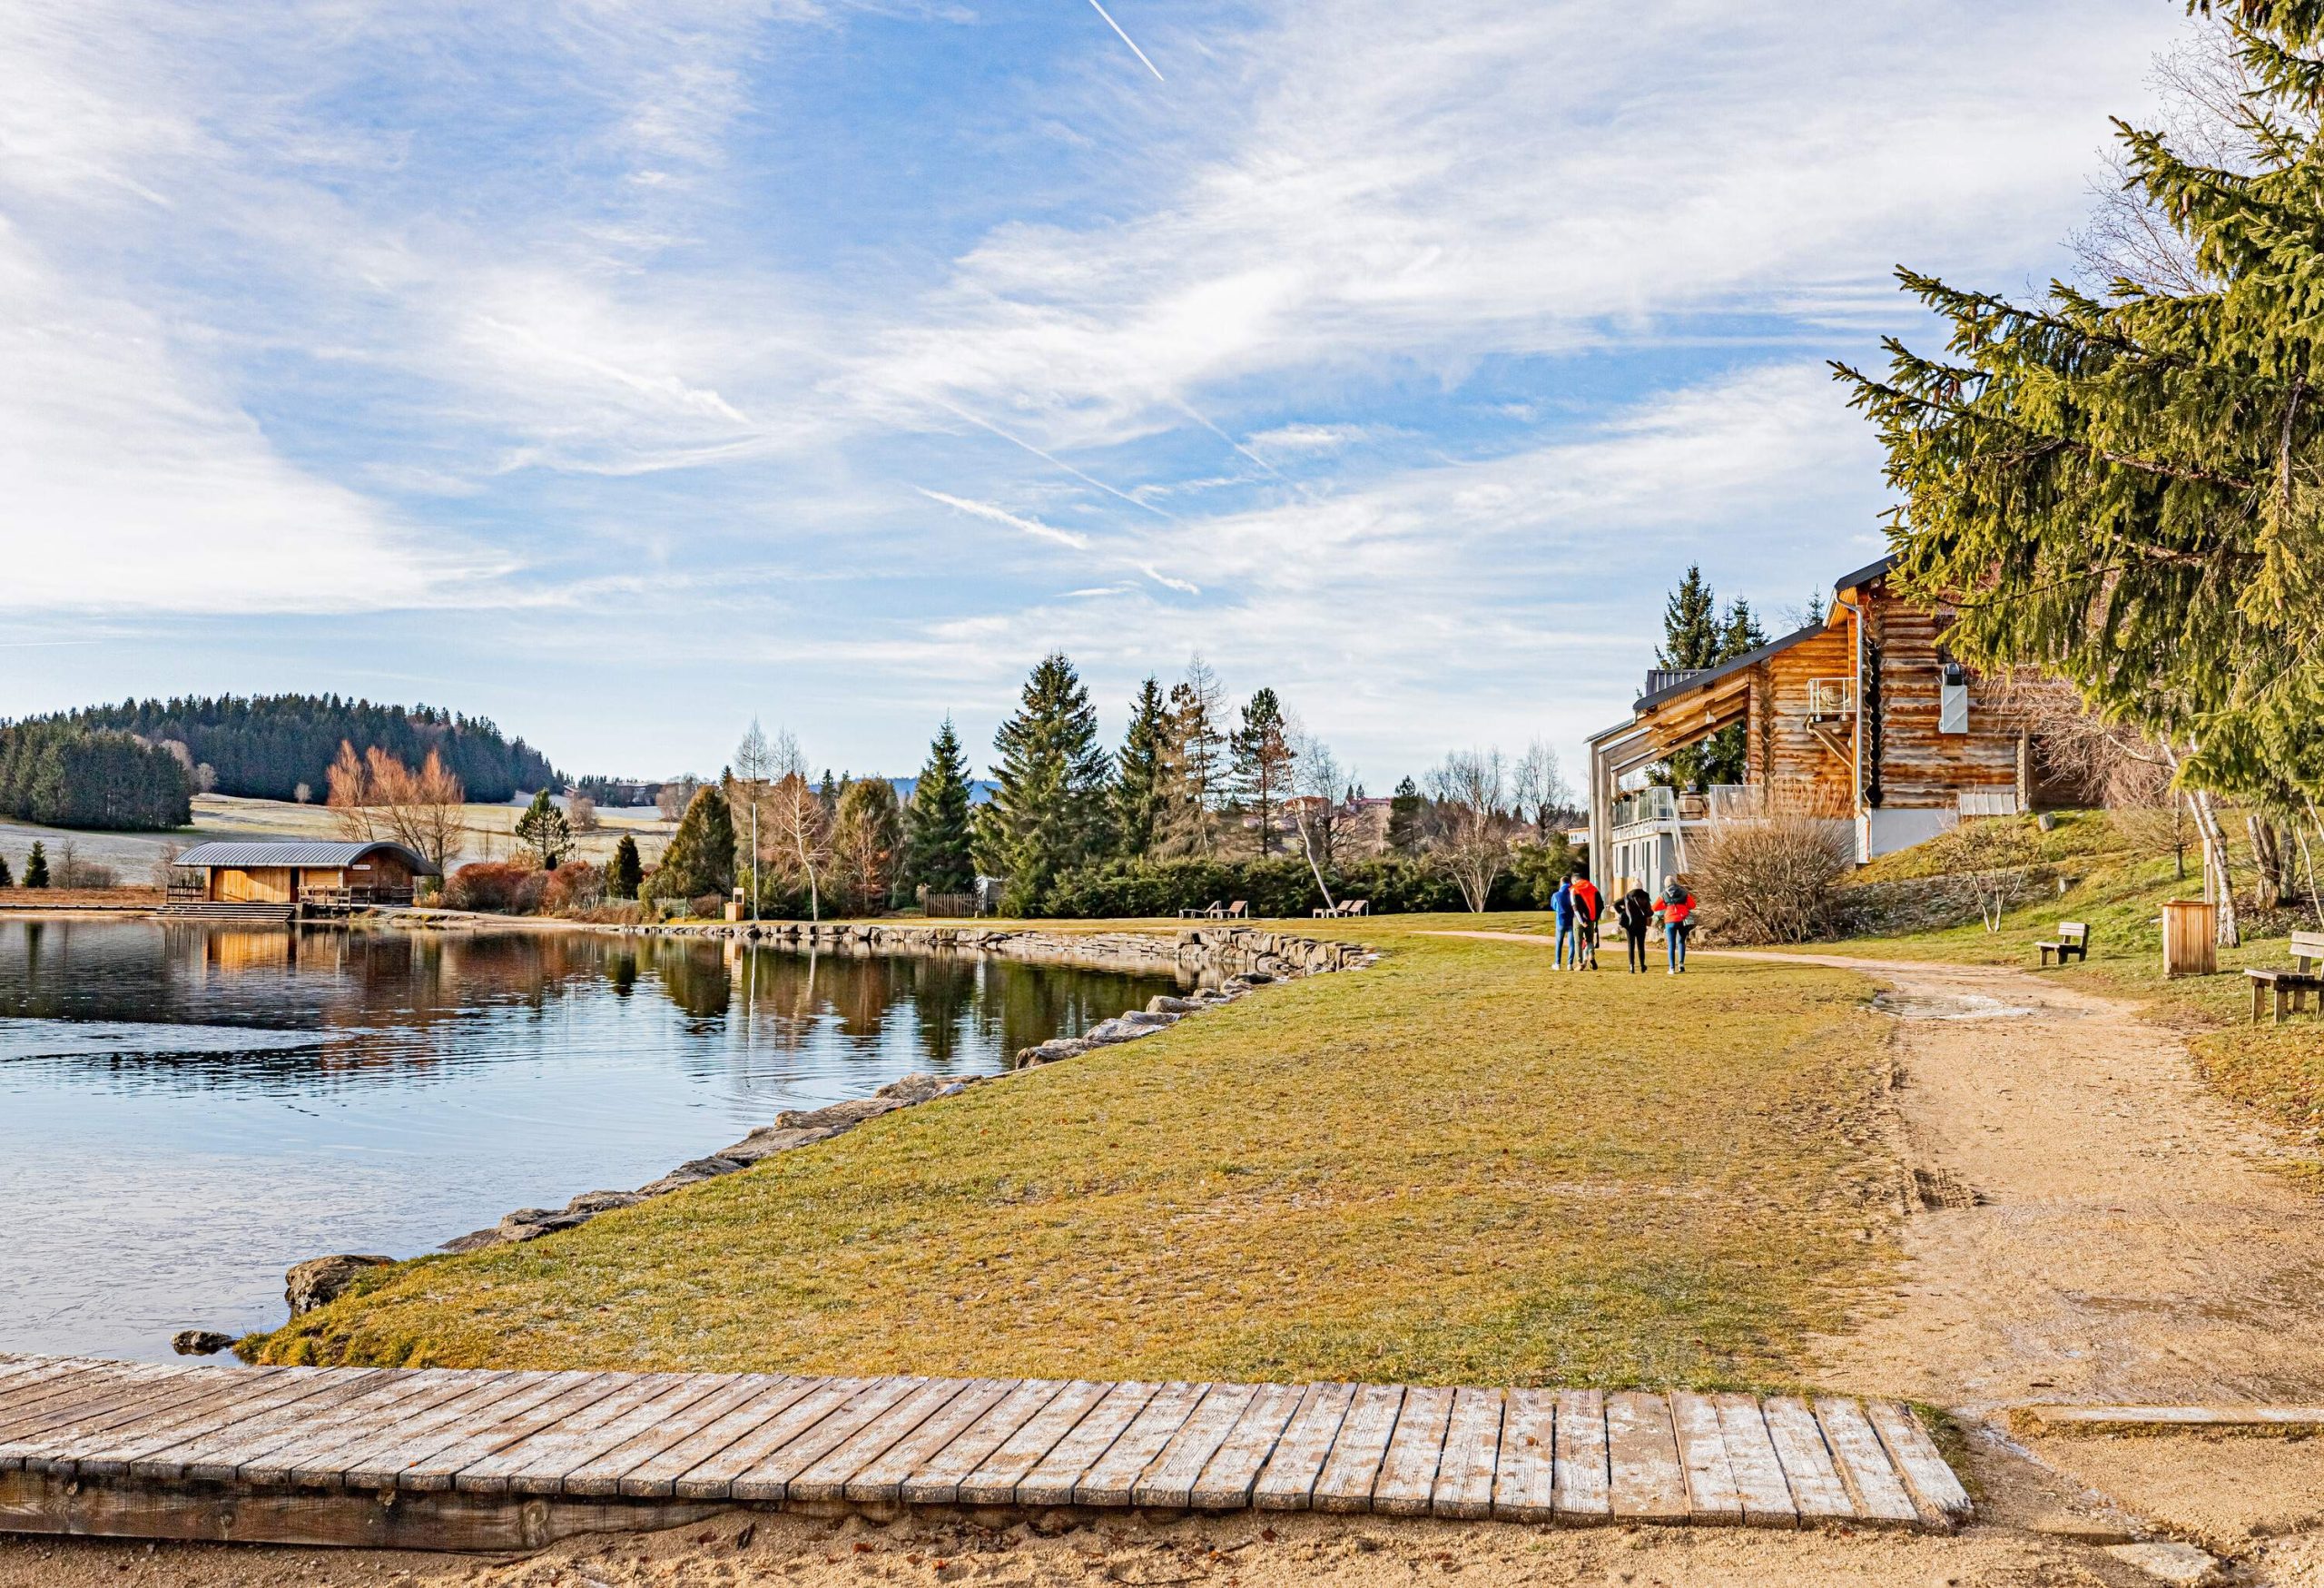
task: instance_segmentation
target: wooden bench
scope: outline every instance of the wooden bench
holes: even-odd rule
[[[1229,904],[1224,913],[1223,919],[1247,919],[1249,912],[1247,901],[1236,901]]]
[[[1223,903],[1214,902],[1210,905],[1180,909],[1177,912],[1178,918],[1216,919],[1222,917],[1225,912]]]
[[[2252,1021],[2256,1023],[2271,1000],[2274,1023],[2283,1023],[2288,1007],[2294,1011],[2305,1011],[2309,993],[2319,994],[2318,1011],[2324,1014],[2324,974],[2319,974],[2319,963],[2324,963],[2324,932],[2292,932],[2288,951],[2295,964],[2290,971],[2254,968],[2245,971],[2253,986]]]
[[[2086,962],[2089,949],[2090,930],[2086,923],[2062,921],[2058,925],[2056,940],[2036,942],[2044,969],[2050,964],[2053,956],[2061,968],[2072,957]]]

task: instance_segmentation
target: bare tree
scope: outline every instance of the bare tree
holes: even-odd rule
[[[1557,754],[1543,740],[1534,739],[1516,764],[1513,775],[1513,793],[1519,818],[1522,819],[1529,808],[1537,836],[1546,839],[1553,815],[1571,809],[1574,791],[1564,778]]]
[[[794,736],[786,729],[779,731],[771,746],[767,769],[774,778],[767,801],[768,829],[772,844],[803,874],[810,893],[811,919],[820,921],[820,873],[830,855],[830,819],[817,789],[808,779],[806,764]]]
[[[1507,808],[1510,802],[1509,775],[1505,758],[1498,748],[1452,753],[1428,777],[1437,833],[1430,853],[1453,878],[1469,909],[1479,913],[1486,909],[1492,887],[1508,864],[1514,822]]]
[[[666,781],[656,788],[654,801],[659,818],[674,824],[678,822],[702,785],[701,780],[688,774]]]
[[[327,772],[327,807],[334,813],[334,824],[341,838],[350,842],[369,842],[378,836],[372,813],[376,799],[366,761],[349,742],[343,739],[337,755]]]
[[[594,797],[576,789],[569,791],[566,796],[566,814],[569,827],[576,833],[596,833],[601,825]]]
[[[375,745],[359,756],[345,740],[328,773],[328,802],[342,837],[356,843],[388,837],[419,854],[440,873],[465,836],[465,792],[458,777],[444,766],[439,754],[432,748],[418,772],[407,767],[399,758]]]
[[[1335,862],[1335,838],[1344,784],[1342,770],[1328,745],[1295,728],[1293,736],[1295,795],[1291,804],[1305,853],[1325,909],[1335,908],[1324,867]]]
[[[734,784],[739,787],[747,806],[751,917],[758,919],[760,893],[761,819],[767,780],[773,769],[773,751],[755,715],[736,749],[734,766]]]

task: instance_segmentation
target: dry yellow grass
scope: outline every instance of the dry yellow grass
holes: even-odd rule
[[[1541,948],[1419,934],[1463,921],[1359,923],[1352,932],[1391,951],[1377,968],[1279,987],[1147,1041],[1005,1079],[537,1243],[410,1265],[251,1346],[262,1361],[1173,1377],[1765,1385],[1797,1379],[1802,1339],[1886,1279],[1898,1180],[1871,1123],[1886,1080],[1885,1036],[1856,976],[1806,968],[1707,962],[1687,977],[1558,974]]]

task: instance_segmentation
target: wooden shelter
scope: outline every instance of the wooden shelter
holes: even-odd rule
[[[287,913],[307,904],[409,904],[417,878],[436,872],[424,858],[399,844],[386,842],[219,841],[198,844],[175,857],[165,909],[173,913],[221,913],[220,906],[250,906],[252,912],[279,911]]]
[[[1890,586],[1891,559],[1885,558],[1837,579],[1826,619],[1709,669],[1652,671],[1629,721],[1590,737],[1591,862],[1601,880],[1656,887],[1670,873],[1686,868],[1688,842],[1718,820],[1788,812],[1849,824],[1858,863],[1934,836],[1965,815],[2007,814],[2030,808],[2039,792],[2023,724],[1983,697],[1981,684],[1948,654],[1943,639],[1953,615],[1945,606],[1905,597]],[[1639,784],[1649,768],[1733,724],[1744,725],[1744,782],[1697,792]]]

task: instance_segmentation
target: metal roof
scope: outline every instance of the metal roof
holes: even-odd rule
[[[1643,695],[1634,702],[1634,711],[1643,710],[1664,700],[1705,686],[1814,636],[1825,632],[1826,624],[1810,625],[1713,667],[1689,674],[1679,682]]]
[[[285,841],[213,841],[197,844],[176,856],[172,864],[185,867],[299,867],[330,868],[350,866],[371,853],[385,852],[399,855],[419,874],[434,874],[435,869],[418,854],[392,842]]]
[[[1842,577],[1835,582],[1835,592],[1858,587],[1890,572],[1896,559],[1893,554]]]

